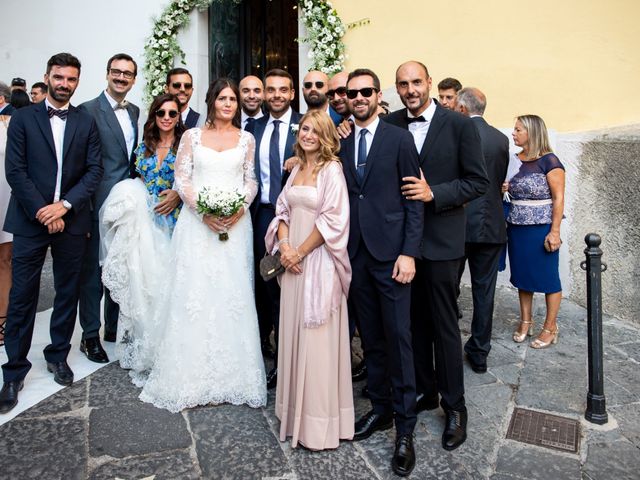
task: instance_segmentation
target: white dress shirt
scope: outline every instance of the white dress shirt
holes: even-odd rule
[[[430,103],[426,110],[420,115],[426,120],[423,122],[413,122],[408,125],[408,129],[413,136],[415,145],[418,152],[418,154],[421,150],[425,141],[426,137],[436,109],[436,104],[435,100],[431,99]],[[414,117],[407,109],[407,117],[410,118],[415,118]]]
[[[123,133],[129,157],[132,154],[134,146],[134,139],[135,133],[132,120],[127,109],[120,109],[114,110],[116,117]],[[112,98],[105,89],[105,96],[113,109],[118,103],[118,102]]]
[[[375,120],[366,127],[360,127],[355,124],[355,133],[354,144],[355,150],[354,157],[356,170],[359,163],[358,152],[359,149],[360,133],[364,128],[369,132],[365,134],[366,148],[367,156],[369,152],[375,135],[375,132],[379,124],[380,120],[378,116],[376,116]]]
[[[259,149],[260,171],[261,192],[260,203],[269,203],[270,172],[269,151],[271,136],[274,128],[273,123],[274,120],[280,120],[279,129],[279,150],[281,167],[286,159],[284,155],[287,140],[289,131],[292,112],[290,107],[285,114],[278,119],[274,118],[270,115],[261,140]]]
[[[63,151],[64,137],[66,125],[66,121],[55,115],[54,115],[49,119],[52,131],[56,155],[57,163],[56,182],[53,202],[56,202],[60,200],[61,190],[62,164],[63,164]],[[57,108],[50,104],[48,97],[45,101],[45,106],[48,111],[48,107]],[[68,103],[58,110],[65,110],[69,108],[69,103]]]
[[[183,123],[186,123],[186,120],[190,111],[191,111],[191,108],[189,106],[182,112],[181,113],[181,118]]]
[[[247,123],[249,118],[253,118],[254,120],[258,120],[258,119],[263,117],[264,115],[262,111],[260,109],[254,116],[250,116],[247,114],[242,110],[241,111],[241,126],[242,130],[246,130]]]

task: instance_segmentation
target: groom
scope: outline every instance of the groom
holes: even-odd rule
[[[340,152],[349,193],[351,222],[348,250],[353,272],[350,295],[356,315],[359,319],[368,376],[368,387],[373,409],[355,423],[354,440],[367,439],[374,431],[391,429],[395,417],[396,443],[392,463],[393,472],[402,476],[409,475],[415,466],[413,432],[416,422],[415,404],[416,396],[410,323],[410,284],[415,273],[415,257],[419,256],[423,225],[423,204],[403,199],[401,191],[403,177],[419,174],[418,157],[411,135],[400,128],[380,121],[377,112],[381,97],[379,80],[375,73],[365,68],[350,72],[347,83],[347,103],[355,119],[355,126],[350,136],[342,141]]]

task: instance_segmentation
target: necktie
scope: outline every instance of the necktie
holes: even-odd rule
[[[414,122],[426,122],[426,120],[423,116],[419,116],[417,117],[408,117],[406,118],[407,124],[410,124]]]
[[[248,117],[244,128],[245,131],[250,131],[253,127],[254,121],[255,123],[255,118],[251,117]]]
[[[120,109],[126,109],[128,104],[129,103],[125,100],[121,101],[123,102],[118,103],[113,107],[114,111],[116,111]]]
[[[273,120],[273,131],[271,135],[269,150],[269,163],[270,169],[269,192],[269,200],[271,204],[275,206],[277,202],[277,198],[281,189],[282,175],[279,148],[279,128],[280,120]]]
[[[47,111],[49,118],[52,118],[54,115],[59,117],[60,119],[65,120],[67,119],[68,113],[68,109],[55,109],[51,107],[47,107]]]
[[[360,180],[364,177],[365,169],[366,168],[367,152],[366,135],[368,132],[367,128],[360,131],[360,135],[358,147],[357,172],[357,174]]]

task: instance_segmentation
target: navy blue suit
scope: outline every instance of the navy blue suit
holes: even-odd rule
[[[350,300],[360,323],[360,327],[368,376],[368,387],[374,412],[383,415],[395,414],[396,429],[399,434],[412,433],[416,422],[415,406],[416,394],[410,323],[410,284],[401,284],[392,279],[393,267],[399,255],[419,257],[423,228],[423,203],[405,200],[401,192],[402,176],[419,176],[418,157],[411,135],[397,127],[379,122],[367,157],[364,177],[360,180],[355,169],[355,132],[342,141],[340,153],[349,194],[351,219],[348,250],[353,272],[350,294]]]
[[[433,396],[439,392],[442,397],[442,406],[446,409],[460,410],[464,408],[464,383],[461,346],[456,304],[460,259],[464,256],[466,219],[464,204],[483,194],[487,189],[489,183],[484,164],[479,134],[471,119],[437,105],[425,140],[419,152],[421,169],[434,195],[434,200],[426,204],[424,210],[424,233],[421,247],[422,259],[416,263],[416,276],[413,283],[412,320],[416,382],[418,392]],[[408,128],[406,109],[402,109],[383,117],[385,121],[402,128]]]
[[[31,343],[39,289],[40,275],[47,250],[50,245],[53,259],[54,284],[56,293],[50,325],[51,343],[43,350],[47,362],[59,362],[66,359],[76,318],[80,268],[91,225],[91,196],[95,192],[103,173],[100,156],[100,141],[95,121],[86,113],[70,105],[64,133],[61,190],[60,198],[72,203],[72,209],[63,216],[65,227],[63,232],[52,234],[35,218],[39,209],[53,203],[56,184],[57,163],[54,140],[45,102],[19,109],[13,116],[9,127],[5,163],[6,176],[12,192],[3,230],[13,232],[12,283],[6,326],[6,350],[9,361],[3,366],[4,382],[17,381],[25,377],[31,366],[27,356]]]
[[[256,141],[255,154],[255,171],[258,182],[258,191],[254,201],[250,208],[253,224],[254,239],[255,285],[255,292],[256,306],[259,323],[261,340],[264,342],[270,334],[272,327],[276,329],[276,341],[277,343],[280,297],[280,289],[275,279],[265,283],[258,273],[258,266],[266,251],[264,238],[269,224],[275,216],[275,206],[261,203],[261,194],[262,190],[260,170],[260,146],[264,132],[271,116],[267,114],[254,122],[247,130],[254,135]],[[298,124],[302,116],[298,112],[292,111],[290,122],[287,131],[287,138],[282,162],[293,156],[293,146],[296,140],[296,135],[291,128],[291,124]],[[288,178],[288,172],[283,172],[281,185],[269,185],[270,191],[276,188],[278,195]]]
[[[83,262],[81,278],[79,313],[84,339],[99,337],[100,324],[100,303],[103,296],[103,289],[99,259],[100,234],[99,229],[99,210],[115,184],[130,177],[134,160],[132,151],[128,151],[124,135],[115,113],[104,92],[99,96],[78,106],[94,117],[101,141],[101,158],[104,170],[103,178],[92,198],[93,205],[92,228],[86,256]],[[108,293],[104,297],[104,314],[105,334],[116,334],[119,309]],[[137,146],[139,108],[128,101],[126,109],[129,115],[134,132],[133,148]]]
[[[187,130],[188,129],[193,128],[197,126],[199,118],[200,118],[200,113],[196,112],[192,109],[190,109],[186,119],[184,123]]]

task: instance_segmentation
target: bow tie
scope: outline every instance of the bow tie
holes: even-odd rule
[[[407,124],[410,124],[414,122],[426,122],[426,120],[423,116],[420,116],[416,117],[408,117],[406,118],[407,122]]]
[[[49,118],[52,118],[54,115],[59,117],[60,119],[65,120],[67,119],[68,114],[69,110],[67,109],[56,109],[51,107],[47,107],[47,111]]]
[[[116,111],[120,109],[126,109],[128,104],[129,103],[125,100],[121,101],[123,102],[117,103],[113,106],[114,111]]]

